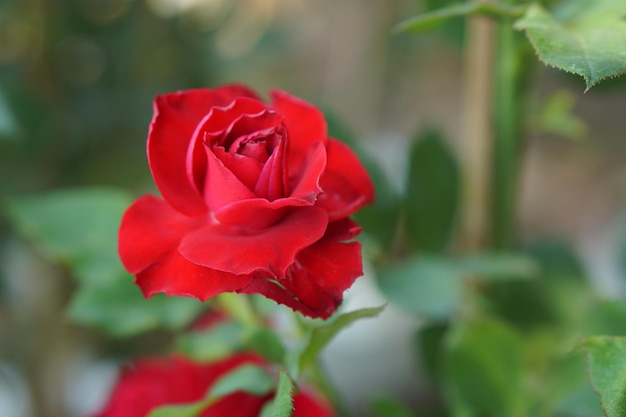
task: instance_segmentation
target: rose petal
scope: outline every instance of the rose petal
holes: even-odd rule
[[[326,318],[330,316],[334,310],[332,305],[319,311],[311,308],[306,304],[300,301],[294,294],[290,292],[283,286],[274,280],[261,278],[255,278],[250,284],[237,292],[245,294],[261,294],[265,297],[275,301],[276,303],[284,305],[306,316],[314,318]]]
[[[311,391],[302,389],[295,395],[293,404],[294,408],[293,413],[293,417],[334,417],[335,415],[331,408],[326,402],[316,395],[314,395]]]
[[[191,262],[176,252],[171,252],[157,263],[136,274],[136,283],[141,289],[144,295],[148,297],[158,293],[164,293],[170,296],[188,296],[204,301],[223,292],[233,292],[245,287],[251,282],[252,277],[245,275],[236,275],[221,271],[217,271]]]
[[[296,258],[296,263],[305,270],[310,280],[314,281],[322,287],[327,289],[334,288],[338,290],[340,294],[352,285],[355,279],[362,275],[361,243],[355,241],[346,243],[345,241],[356,236],[360,230],[351,220],[347,219],[330,224],[324,237],[313,245],[302,250]],[[291,285],[285,284],[289,289]]]
[[[226,152],[222,147],[217,147],[211,150],[214,155],[223,165],[225,169],[231,173],[244,185],[253,193],[256,195],[255,186],[264,166],[256,160],[242,155]],[[210,189],[205,191],[208,197],[215,192],[214,190]]]
[[[149,164],[155,182],[164,198],[176,209],[187,214],[199,214],[206,210],[199,191],[188,178],[186,166],[187,152],[189,144],[197,125],[213,106],[224,106],[241,96],[258,99],[255,93],[246,87],[238,85],[230,85],[214,89],[196,89],[158,96],[154,102],[154,114],[149,130],[147,148]]]
[[[316,206],[324,207],[328,211],[331,221],[337,220],[347,217],[366,204],[372,201],[374,197],[374,188],[371,180],[367,172],[353,151],[345,144],[337,140],[329,138],[326,149],[328,159],[325,172],[321,179],[321,186],[324,191],[319,197]]]
[[[197,125],[192,137],[189,142],[187,153],[186,168],[187,178],[195,185],[198,190],[203,191],[207,165],[206,154],[207,141],[210,147],[221,142],[226,134],[227,130],[231,129],[234,122],[243,118],[252,117],[257,118],[268,112],[264,102],[244,97],[238,97],[226,106],[222,107],[212,107]]]
[[[270,107],[285,117],[285,122],[290,139],[288,150],[288,159],[291,166],[298,167],[302,164],[307,153],[311,146],[316,142],[320,141],[325,142],[327,135],[327,125],[323,114],[319,109],[303,100],[293,96],[286,92],[278,90],[274,90],[270,92],[272,100]]]
[[[189,217],[181,214],[175,210],[165,201],[154,196],[146,195],[136,200],[134,204],[129,207],[123,216],[118,237],[118,250],[121,260],[125,267],[130,273],[135,274],[160,261],[171,252],[176,250],[184,234],[206,222],[205,217]]]
[[[277,143],[268,159],[267,159],[259,176],[254,190],[256,195],[271,201],[284,197],[286,193],[287,184],[284,153],[285,145],[285,138],[286,132],[283,130],[275,133],[275,139]]]
[[[183,236],[190,231],[199,227],[207,221],[204,217],[192,218],[182,215],[169,206],[166,202],[153,196],[144,196],[137,200],[127,211],[123,217],[119,235],[119,254],[124,265],[129,272],[136,275],[136,282],[146,297],[162,292],[171,295],[189,296],[203,300],[223,292],[232,292],[249,284],[251,277],[234,275],[193,264],[179,255],[178,248]]]
[[[308,206],[313,205],[321,191],[319,184],[326,162],[326,153],[322,143],[318,142],[310,149],[303,171],[299,173],[301,178],[294,179],[295,188],[289,197],[277,199],[272,201],[264,198],[244,199],[226,204],[215,212],[216,219],[225,224],[234,225],[246,225],[253,228],[262,228],[267,227],[284,215],[285,208],[292,207]],[[273,181],[278,181],[278,174]],[[277,149],[278,157],[281,150]],[[259,181],[263,180],[262,176]]]
[[[316,200],[322,191],[322,187],[320,185],[321,179],[327,164],[327,157],[323,142],[315,142],[310,148],[305,157],[304,163],[300,166],[295,168],[291,165],[288,166],[289,174],[289,187],[288,196],[310,202],[312,205]]]
[[[256,195],[218,158],[219,151],[216,152],[212,149],[206,148],[206,154],[207,164],[204,197],[207,205],[211,210],[216,211],[229,204],[238,201],[256,198]]]
[[[219,224],[209,225],[191,232],[183,238],[180,248],[181,254],[195,264],[202,265],[209,268],[239,275],[254,274],[265,274],[270,277],[283,276],[288,267],[292,264],[297,253],[302,249],[311,245],[323,236],[327,225],[327,215],[324,210],[313,207],[301,207],[293,210],[277,223],[265,229],[247,229]]]
[[[343,243],[344,239],[353,237],[359,230],[352,221],[346,219],[329,225],[327,235],[315,244],[302,250],[297,256],[295,261],[289,269],[284,279],[273,280],[256,277],[250,285],[237,292],[248,293],[258,293],[279,303],[287,306],[307,316],[326,319],[332,315],[341,303],[343,298],[343,292],[350,287],[356,278],[362,275],[361,256],[361,245],[357,242]]]
[[[297,199],[289,198],[279,199],[271,202],[263,198],[256,198],[234,202],[222,208],[214,214],[216,220],[225,225],[245,227],[255,229],[262,229],[270,227],[284,216],[292,208],[312,205],[310,203]]]

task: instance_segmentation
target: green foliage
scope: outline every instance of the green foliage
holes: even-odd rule
[[[515,23],[515,27],[521,30],[525,30],[539,57],[546,64],[581,76],[585,79],[588,90],[603,79],[617,76],[626,73],[626,52],[624,48],[626,41],[626,23],[624,19],[626,12],[626,4],[620,0],[599,0],[584,2],[572,2],[570,8],[565,10],[564,16],[558,16],[547,11],[538,4],[532,4],[521,19]]]
[[[451,19],[477,14],[499,17],[515,17],[520,15],[524,11],[524,6],[512,6],[504,3],[494,2],[466,1],[468,2],[453,5],[443,8],[420,14],[397,24],[393,30],[400,32],[404,31],[418,33],[434,29]]]
[[[26,237],[50,260],[63,263],[69,267],[82,282],[95,284],[115,278],[123,269],[117,254],[117,234],[122,214],[132,201],[130,195],[119,190],[102,188],[89,188],[56,191],[29,197],[16,198],[9,201],[7,205],[9,217],[19,232]]]
[[[133,277],[124,271],[117,254],[117,232],[122,214],[132,201],[128,194],[114,189],[96,188],[79,189],[55,191],[30,197],[17,198],[8,202],[7,207],[9,216],[18,231],[30,241],[51,261],[64,264],[80,284],[69,306],[68,315],[75,322],[98,327],[113,336],[127,336],[161,326],[177,330],[190,323],[204,305],[196,300],[159,295],[146,300],[133,282]]]
[[[521,337],[503,323],[490,319],[478,321],[455,324],[448,335],[443,355],[444,377],[443,383],[453,411],[452,416],[517,417],[525,416],[526,400],[523,393],[524,359]]]
[[[381,398],[383,397],[375,399],[372,403],[372,409],[374,413],[374,417],[414,417],[414,414],[403,405],[393,399],[389,398]]]
[[[380,271],[378,277],[378,285],[387,298],[395,305],[418,315],[433,319],[444,319],[450,316],[460,303],[463,289],[462,276],[459,270],[450,262],[443,258],[429,257],[419,257],[402,263],[398,263],[387,269]]]
[[[210,391],[210,398],[219,398],[238,391],[244,391],[258,396],[262,396],[271,392],[275,388],[275,383],[263,368],[256,365],[242,365],[219,379],[213,386]]]
[[[495,282],[483,291],[486,311],[505,319],[520,329],[527,330],[545,326],[577,326],[586,309],[594,296],[586,279],[586,275],[579,259],[570,247],[559,242],[543,241],[534,244],[527,249],[527,254],[539,265],[531,280],[518,280],[511,282]]]
[[[576,98],[571,91],[563,89],[553,94],[546,102],[539,116],[539,121],[540,127],[543,131],[561,136],[568,139],[579,140],[585,137],[588,133],[588,126],[582,119],[573,113],[573,109],[576,103]]]
[[[133,284],[133,277],[127,274],[121,274],[118,279],[91,285],[81,284],[70,301],[67,312],[69,318],[73,321],[84,325],[96,327],[115,337],[129,336],[157,328],[162,327],[173,330],[182,329],[192,321],[203,308],[203,304],[197,300],[179,297],[168,297],[163,294],[157,294],[149,299],[145,299],[138,288]]]
[[[159,407],[150,412],[147,417],[198,417],[204,408],[210,405],[212,402],[212,400],[203,400],[192,404],[181,405],[165,406]]]
[[[455,258],[450,258],[434,256],[423,256],[412,258],[407,261],[379,270],[378,279],[378,284],[381,290],[394,304],[418,315],[437,320],[446,319],[460,307],[463,292],[466,284],[472,280],[491,282],[527,279],[537,272],[537,265],[525,255],[509,253],[484,253]]]
[[[339,332],[356,321],[363,318],[370,318],[375,317],[383,311],[384,306],[378,307],[366,308],[339,315],[325,323],[316,326],[312,329],[308,340],[299,358],[299,368],[304,369],[313,364],[314,364],[319,354],[323,349],[333,338]]]
[[[415,334],[415,345],[417,353],[420,358],[420,364],[425,370],[427,375],[435,382],[439,382],[441,371],[441,358],[443,350],[444,339],[449,327],[448,323],[429,323],[421,326]]]
[[[273,331],[264,327],[250,326],[245,326],[240,323],[229,321],[207,330],[192,331],[179,335],[176,340],[176,348],[187,356],[200,361],[212,361],[224,358],[236,351],[253,351],[261,355],[270,362],[281,363],[285,354],[285,349],[277,334]]]
[[[294,383],[285,372],[281,371],[279,375],[278,385],[275,396],[272,400],[266,404],[261,412],[260,417],[291,417],[293,413],[293,401]]]
[[[588,371],[593,387],[600,396],[601,407],[607,417],[623,417],[626,413],[626,337],[618,337],[596,336],[587,338],[584,345],[587,352],[588,366]]]
[[[438,252],[445,248],[451,236],[457,213],[460,190],[460,174],[458,164],[438,133],[431,131],[422,135],[415,142],[410,150],[409,163],[409,169],[405,194],[405,205],[408,236],[419,251]]]
[[[237,322],[228,322],[216,325],[208,331],[194,331],[179,335],[176,340],[175,348],[187,357],[200,361],[212,361],[221,359],[226,357],[241,347],[241,335],[243,331],[243,326]]]

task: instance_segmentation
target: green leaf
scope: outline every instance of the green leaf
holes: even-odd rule
[[[525,9],[523,6],[512,6],[505,4],[494,2],[466,1],[467,2],[424,13],[399,23],[392,29],[396,32],[408,32],[419,33],[437,28],[442,24],[451,19],[477,14],[487,15],[497,17],[519,17]]]
[[[492,320],[485,320],[469,323],[460,323],[453,327],[448,335],[443,355],[444,373],[444,384],[448,398],[453,402],[453,407],[468,415],[478,415],[496,417],[512,417],[524,415],[525,404],[523,384],[524,376],[524,363],[521,337],[503,323]]]
[[[250,364],[248,365],[243,365],[225,375],[216,381],[210,391],[209,398],[219,398],[238,391],[244,391],[254,395],[261,396],[268,394],[275,388],[275,383],[265,370],[259,366]]]
[[[208,407],[216,401],[225,396],[238,391],[244,391],[254,395],[261,396],[268,394],[274,389],[275,383],[266,372],[260,367],[256,365],[243,365],[220,377],[212,387],[207,397],[191,404],[168,406],[159,407],[151,412],[147,417],[197,417]]]
[[[204,409],[210,405],[214,401],[207,399],[191,404],[179,405],[165,406],[159,407],[150,412],[147,417],[198,417]]]
[[[389,268],[379,271],[377,280],[379,288],[393,304],[410,312],[432,319],[445,319],[456,309],[461,299],[463,284],[461,271],[450,261],[442,258],[427,256],[415,258],[403,263],[398,263]]]
[[[62,190],[34,196],[12,199],[7,204],[8,214],[20,233],[31,240],[40,251],[53,261],[65,263],[80,280],[99,284],[116,279],[123,268],[117,255],[117,234],[122,214],[132,201],[128,194],[119,190],[103,188],[86,188],[82,189]]]
[[[285,349],[276,333],[270,329],[258,327],[245,334],[243,344],[246,347],[260,354],[269,361],[272,362],[278,363],[283,360],[285,353]]]
[[[293,398],[294,386],[293,382],[285,372],[280,371],[278,385],[274,399],[266,404],[262,410],[260,417],[291,417],[293,413]]]
[[[203,308],[203,304],[195,299],[183,297],[167,297],[163,294],[157,294],[149,299],[145,299],[138,287],[134,284],[131,275],[123,274],[121,278],[105,285],[84,285],[80,287],[71,300],[67,313],[70,319],[74,322],[97,327],[115,337],[128,336],[150,330],[161,326],[171,329],[179,329],[189,325]]]
[[[311,364],[315,362],[319,354],[323,349],[333,338],[339,332],[359,319],[375,317],[383,311],[384,306],[378,307],[366,308],[339,315],[330,322],[326,322],[313,328],[306,344],[299,359],[299,368],[304,369]]]
[[[466,274],[470,274],[473,278],[492,281],[497,280],[524,279],[532,278],[540,271],[538,263],[528,255],[518,253],[496,252],[491,253],[479,253],[460,258],[457,262],[458,267]]]
[[[439,383],[441,372],[441,358],[443,350],[443,344],[449,327],[449,323],[430,323],[424,325],[419,328],[414,337],[415,349],[417,355],[420,359],[420,364],[425,370],[428,377],[435,383]]]
[[[484,281],[506,281],[532,278],[538,272],[538,265],[529,257],[523,254],[503,253],[494,252],[470,255],[458,258],[448,258],[436,256],[422,256],[379,270],[377,280],[379,288],[393,304],[418,315],[431,319],[439,320],[448,318],[458,307],[466,280],[470,279]]]
[[[626,335],[626,300],[622,299],[623,300],[599,301],[595,303],[590,307],[588,316],[586,317],[585,328],[586,334],[593,335],[616,336]]]
[[[432,131],[421,135],[413,145],[410,151],[409,173],[407,178],[406,195],[407,226],[408,236],[419,251],[439,252],[445,248],[451,236],[457,213],[460,190],[460,174],[457,162],[439,135]]]
[[[68,315],[73,321],[98,327],[114,336],[126,336],[163,326],[174,330],[188,325],[203,307],[202,303],[192,298],[156,296],[146,300],[133,282],[133,277],[125,272],[117,254],[117,234],[122,214],[132,201],[128,194],[119,190],[103,188],[85,188],[81,189],[62,190],[36,196],[13,199],[7,205],[9,215],[19,232],[25,236],[51,260],[65,264],[79,281],[80,286],[69,304]]]
[[[228,322],[217,325],[208,331],[195,331],[186,333],[177,337],[176,342],[176,349],[182,353],[187,357],[200,361],[215,361],[226,357],[242,346],[241,336],[243,331],[243,327],[240,323],[234,322]]]
[[[391,398],[378,398],[373,401],[371,406],[375,417],[414,417],[414,414],[403,405],[396,400]]]
[[[537,4],[532,4],[526,11],[525,15],[514,24],[516,28],[525,31],[537,54],[544,63],[568,72],[580,75],[586,80],[586,91],[605,78],[614,77],[626,73],[626,19],[626,3],[621,0],[598,0],[577,3],[581,5],[563,19],[559,19]]]
[[[20,126],[14,113],[11,108],[10,104],[2,90],[0,88],[0,141],[9,138],[13,138],[22,131],[22,126]]]
[[[602,409],[607,417],[622,417],[626,415],[626,337],[602,336],[588,337],[585,342],[585,347],[587,352],[588,372],[591,382],[595,390],[599,395]]]

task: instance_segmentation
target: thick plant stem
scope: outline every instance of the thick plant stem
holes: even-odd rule
[[[487,245],[490,198],[490,178],[492,133],[493,88],[493,65],[495,24],[492,19],[482,16],[474,16],[468,19],[466,39],[466,50],[464,70],[463,138],[461,144],[461,157],[464,173],[464,183],[460,243],[461,249],[465,251],[478,251]]]

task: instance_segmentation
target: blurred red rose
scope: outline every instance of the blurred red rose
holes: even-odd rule
[[[374,192],[370,178],[356,156],[345,144],[328,137],[324,117],[317,108],[285,92],[273,91],[271,103],[266,103],[245,86],[230,85],[215,89],[198,89],[163,95],[156,98],[148,137],[147,152],[152,175],[163,197],[142,196],[128,209],[122,220],[119,237],[119,252],[122,261],[146,296],[161,292],[171,295],[191,296],[203,300],[223,292],[259,293],[309,316],[326,318],[332,314],[341,302],[343,293],[362,272],[360,244],[351,240],[361,231],[348,217],[373,198]]]
[[[124,369],[112,391],[109,399],[102,410],[91,417],[145,417],[155,408],[166,405],[179,405],[195,402],[204,398],[210,388],[221,376],[242,365],[249,364],[264,364],[260,357],[250,354],[238,354],[220,362],[205,364],[193,363],[183,357],[143,359]],[[257,417],[265,403],[274,395],[257,396],[244,392],[236,392],[225,396],[201,412],[200,417]],[[309,391],[300,390],[294,397],[294,410],[293,417],[333,417],[334,414],[325,402]]]

